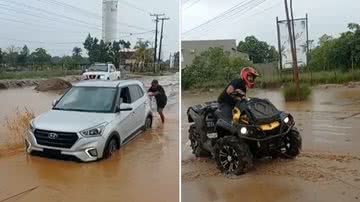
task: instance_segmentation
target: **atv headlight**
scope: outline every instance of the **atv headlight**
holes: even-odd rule
[[[106,125],[107,125],[107,123],[104,123],[100,124],[94,127],[81,131],[80,134],[85,137],[92,137],[101,136],[104,130]]]
[[[284,123],[288,124],[290,120],[289,117],[287,117],[284,119]]]
[[[242,127],[240,130],[240,132],[241,134],[245,135],[249,132],[248,131],[246,127]]]

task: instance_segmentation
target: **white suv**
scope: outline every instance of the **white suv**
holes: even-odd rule
[[[26,150],[29,153],[42,153],[54,155],[67,156],[74,156],[82,161],[92,161],[111,156],[113,152],[136,136],[141,130],[152,127],[152,115],[150,107],[150,102],[143,85],[140,81],[123,80],[125,81],[84,81],[75,85],[64,94],[59,100],[55,100],[51,110],[42,114],[31,121],[30,128],[25,138]]]
[[[82,80],[119,80],[121,77],[121,72],[116,70],[115,66],[113,64],[105,63],[96,63],[92,65],[87,70],[87,71],[82,74]]]

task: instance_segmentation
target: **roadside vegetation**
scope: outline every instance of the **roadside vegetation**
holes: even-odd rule
[[[322,36],[319,40],[319,44],[310,53],[309,58],[310,58],[308,66],[300,68],[300,83],[304,86],[309,86],[321,84],[342,84],[353,81],[360,81],[360,25],[352,23],[348,25],[349,31],[342,33],[336,38],[326,35]],[[192,65],[185,68],[182,72],[182,86],[183,90],[202,88],[208,89],[213,88],[223,88],[231,80],[239,77],[239,67],[244,67],[250,65],[256,66],[247,61],[229,55],[219,48],[211,48],[195,58]],[[241,41],[238,46],[238,50],[244,52],[248,53],[251,59],[262,62],[269,62],[277,59],[274,52],[274,48],[258,40],[254,37],[246,37],[245,41]],[[292,70],[275,71],[273,74],[263,74],[257,80],[257,87],[263,88],[267,88],[285,86],[289,86],[286,95],[293,95],[290,92],[292,89],[290,84],[293,82]]]
[[[80,75],[81,71],[79,70],[68,70],[54,69],[56,70],[52,70],[32,71],[26,71],[6,72],[1,72],[0,70],[0,80],[9,79],[36,79],[45,78],[60,77],[72,75]]]
[[[299,98],[297,95],[296,89],[296,85],[292,83],[288,84],[284,87],[283,92],[285,100],[286,101],[298,101],[307,100],[311,94],[311,89],[309,85],[305,84],[301,84],[300,87],[299,94]]]

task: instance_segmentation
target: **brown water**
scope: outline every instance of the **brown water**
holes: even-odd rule
[[[89,163],[78,163],[70,161],[55,160],[39,157],[26,155],[22,153],[9,156],[0,156],[0,201],[11,196],[30,190],[7,201],[127,201],[146,201],[155,202],[162,201],[167,202],[178,201],[179,192],[178,188],[179,183],[178,170],[179,166],[178,157],[179,150],[178,143],[179,139],[178,132],[179,125],[178,120],[178,90],[177,75],[162,77],[158,77],[159,82],[163,83],[169,96],[169,105],[165,108],[166,124],[160,125],[159,116],[155,118],[153,129],[141,134],[131,142],[124,146],[110,159]],[[50,93],[36,93],[29,88],[12,90],[0,91],[0,98],[6,97],[6,101],[0,99],[0,106],[6,109],[2,117],[12,114],[16,107],[26,107],[38,113],[48,110],[51,102],[57,95]],[[142,79],[147,86],[152,78],[146,77]],[[5,136],[8,133],[1,133]]]
[[[288,111],[294,116],[297,126],[300,130],[303,138],[303,152],[296,160],[256,160],[253,170],[246,174],[238,177],[222,175],[218,170],[214,161],[206,159],[196,159],[192,153],[188,141],[188,125],[185,114],[188,107],[195,104],[216,99],[219,92],[211,92],[198,94],[186,93],[182,94],[182,167],[182,198],[184,202],[197,201],[235,202],[242,201],[255,201],[259,202],[266,201],[360,201],[360,138],[359,134],[360,126],[360,87],[352,88],[343,87],[333,88],[325,88],[319,87],[314,89],[311,99],[305,102],[285,103],[279,90],[254,90],[249,96],[268,98],[280,109]]]

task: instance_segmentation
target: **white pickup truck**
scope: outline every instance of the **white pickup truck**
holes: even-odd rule
[[[96,63],[92,65],[82,74],[82,80],[119,80],[121,77],[121,72],[116,70],[115,66],[113,64],[107,63]]]

